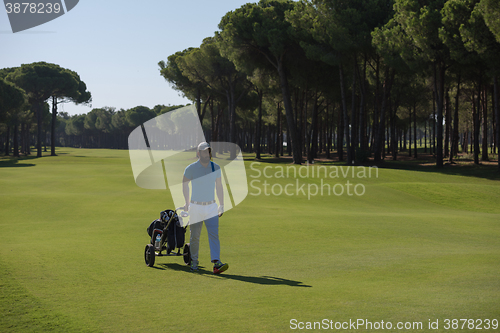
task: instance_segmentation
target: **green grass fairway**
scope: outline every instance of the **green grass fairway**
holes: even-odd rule
[[[271,159],[256,164],[252,159],[246,160],[249,194],[240,205],[224,214],[220,222],[222,260],[229,263],[229,270],[220,276],[212,276],[206,229],[202,233],[199,262],[203,268],[199,273],[190,273],[180,257],[158,257],[154,268],[146,267],[143,256],[148,239],[146,228],[162,209],[174,208],[168,191],[142,189],[135,185],[127,151],[59,148],[58,156],[15,160],[0,157],[0,332],[274,332],[307,331],[307,323],[344,323],[344,332],[372,331],[364,326],[354,328],[345,324],[359,319],[371,322],[374,331],[441,332],[462,331],[463,319],[474,319],[464,325],[463,331],[499,331],[486,328],[486,320],[500,320],[500,181],[486,167],[469,169],[462,173],[451,167],[442,173],[432,168],[373,169],[370,178],[365,168],[346,169],[333,164],[299,167]],[[421,322],[423,326],[397,330],[397,322],[409,325]],[[458,329],[446,329],[446,319],[457,319]],[[392,323],[392,329],[375,329],[383,321]],[[429,330],[429,322],[437,322],[438,330]]]

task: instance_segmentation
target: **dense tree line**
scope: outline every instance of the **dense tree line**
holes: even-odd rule
[[[499,24],[500,5],[494,0],[322,0],[300,1],[263,0],[258,3],[249,3],[225,15],[219,25],[220,31],[205,39],[199,47],[180,51],[159,62],[161,73],[175,88],[197,103],[199,115],[202,120],[208,108],[216,123],[222,109],[226,109],[229,116],[230,139],[259,156],[264,142],[268,151],[277,155],[283,154],[283,137],[295,163],[301,163],[304,155],[311,161],[323,152],[330,158],[332,150],[337,152],[338,158],[348,163],[365,161],[371,154],[377,162],[389,155],[397,160],[399,150],[408,150],[410,155],[417,157],[417,143],[423,141],[424,149],[435,154],[437,167],[442,166],[444,158],[451,160],[461,151],[474,154],[475,162],[488,159],[488,151],[496,151],[499,140],[498,88]]]
[[[441,168],[446,157],[451,162],[460,153],[473,154],[474,162],[489,160],[488,152],[496,153],[500,137],[498,93],[500,42],[500,3],[495,0],[305,0],[297,2],[289,0],[262,0],[257,3],[249,3],[226,14],[219,23],[219,31],[205,39],[200,46],[178,51],[158,63],[161,75],[175,88],[195,104],[208,140],[234,142],[247,151],[255,152],[258,159],[263,151],[278,156],[289,154],[295,163],[303,163],[303,155],[310,163],[322,153],[328,158],[335,156],[348,164],[365,162],[371,155],[376,163],[389,156],[396,161],[402,151],[417,158],[417,145],[436,156],[436,165]],[[126,139],[131,130],[148,119],[174,108],[159,105],[152,109],[141,107],[118,111],[109,107],[92,110],[89,114],[70,117],[60,113],[54,141],[65,146],[126,148]],[[4,145],[11,141],[13,128],[29,131],[41,126],[46,118],[42,112],[26,112],[15,127],[3,117],[2,138]],[[79,95],[62,92],[52,95],[52,105],[57,105],[57,98],[70,100],[76,103],[90,102],[80,86]],[[3,80],[26,90],[12,72],[17,69],[4,69]],[[42,110],[44,94],[36,98],[30,94],[31,109]],[[36,114],[37,124],[32,123]]]

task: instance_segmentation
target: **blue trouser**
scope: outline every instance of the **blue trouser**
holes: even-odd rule
[[[211,257],[211,261],[220,260],[220,244],[218,232],[219,222],[218,211],[218,207],[216,203],[205,206],[192,203],[189,208],[190,220],[195,221],[194,223],[190,224],[190,248],[191,258],[193,262],[198,263],[199,244],[203,221],[204,221],[208,233],[208,237]]]

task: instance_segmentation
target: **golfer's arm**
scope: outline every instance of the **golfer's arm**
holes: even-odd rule
[[[183,193],[185,201],[185,204],[186,206],[189,205],[190,201],[189,196],[189,187],[188,185],[190,181],[190,179],[189,179],[184,176],[183,177]]]
[[[223,189],[221,181],[221,178],[217,178],[216,181],[216,192],[219,202],[220,205],[224,205],[224,196]]]

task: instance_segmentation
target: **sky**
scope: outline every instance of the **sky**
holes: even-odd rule
[[[222,17],[228,12],[240,7],[252,0],[185,0],[181,1],[167,0],[128,1],[108,0],[81,0],[71,11],[47,23],[13,34],[5,7],[0,9],[0,68],[11,67],[42,61],[53,63],[78,73],[92,95],[92,106],[78,106],[72,103],[59,104],[59,111],[65,111],[71,115],[88,113],[92,108],[111,107],[127,109],[141,105],[151,108],[158,104],[171,105],[191,103],[177,91],[160,75],[158,62],[162,60],[167,61],[167,56],[190,47],[199,47],[204,38],[213,36]]]

